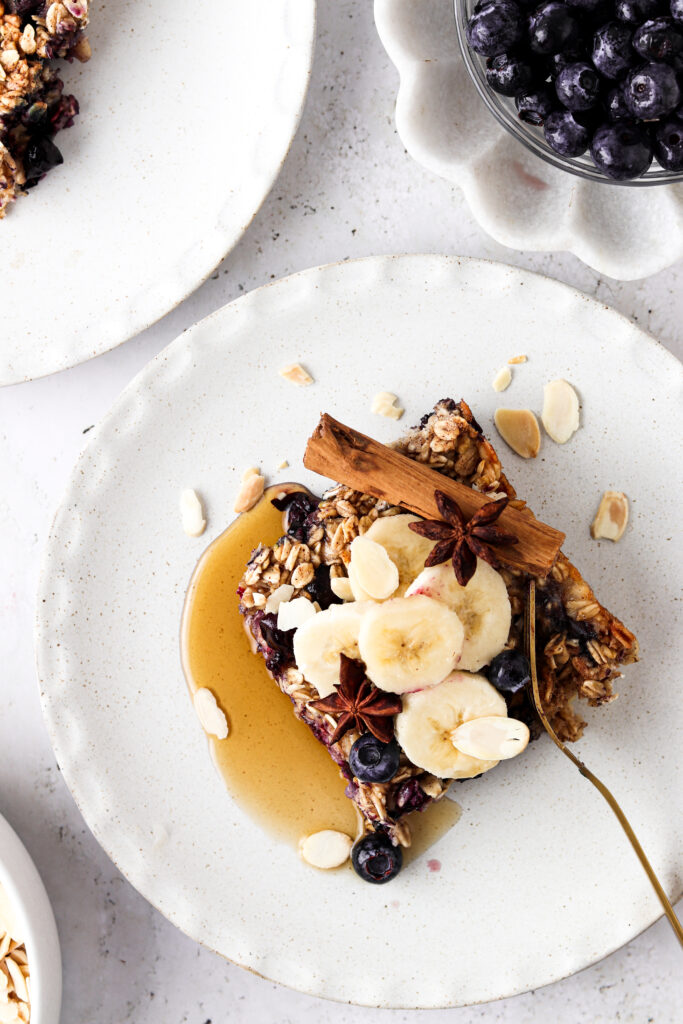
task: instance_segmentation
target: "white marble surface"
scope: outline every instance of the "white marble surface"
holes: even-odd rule
[[[159,324],[117,351],[64,374],[0,392],[0,665],[3,713],[0,717],[0,809],[19,832],[35,858],[54,904],[62,939],[65,967],[64,1024],[226,1024],[312,1022],[324,1017],[333,1024],[371,1024],[404,1022],[535,1024],[552,1019],[561,1024],[674,1024],[682,1018],[683,977],[681,955],[669,930],[661,921],[625,948],[589,970],[542,990],[480,1007],[439,1011],[376,1011],[321,1002],[281,988],[238,969],[198,947],[173,928],[130,887],[96,845],[61,780],[41,720],[33,658],[33,601],[43,541],[68,473],[83,441],[83,430],[98,420],[137,370],[186,326],[248,289],[304,267],[344,258],[384,252],[437,251],[484,256],[515,263],[561,279],[625,312],[681,356],[680,324],[683,316],[682,267],[676,267],[647,280],[624,284],[598,277],[571,256],[529,255],[504,249],[487,239],[473,222],[457,190],[420,169],[405,155],[391,120],[397,78],[376,37],[368,0],[320,0],[317,53],[310,95],[301,128],[280,179],[243,241],[202,289]],[[495,939],[492,935],[492,966],[495,970]]]

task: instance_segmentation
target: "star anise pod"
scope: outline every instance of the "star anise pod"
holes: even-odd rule
[[[459,584],[465,587],[475,573],[477,556],[496,569],[501,567],[490,545],[509,545],[517,543],[518,538],[494,525],[508,503],[507,497],[489,502],[481,507],[468,522],[456,502],[437,489],[435,499],[443,521],[426,521],[410,523],[410,529],[424,537],[437,542],[425,562],[425,567],[440,564],[450,558]]]
[[[354,728],[361,733],[368,729],[380,742],[389,743],[394,734],[393,716],[402,711],[402,702],[399,696],[378,690],[366,676],[364,664],[341,653],[340,680],[335,693],[327,697],[310,702],[310,706],[323,712],[336,715],[341,713],[330,742],[335,744],[349,731]]]

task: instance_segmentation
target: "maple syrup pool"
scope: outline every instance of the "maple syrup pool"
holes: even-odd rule
[[[356,837],[361,831],[360,814],[344,793],[346,782],[324,746],[313,735],[309,728],[294,716],[291,703],[268,674],[261,656],[253,653],[238,607],[237,588],[251,553],[258,543],[274,544],[283,533],[282,514],[271,505],[271,499],[286,490],[304,490],[300,485],[278,485],[268,488],[257,506],[237,518],[204,552],[194,572],[186,599],[181,628],[182,664],[191,695],[204,686],[210,690],[229,720],[229,735],[223,740],[207,736],[212,757],[233,799],[259,825],[276,837],[296,846],[302,837],[322,829],[335,829]],[[416,859],[436,842],[461,816],[458,804],[446,798],[409,818],[414,843],[405,853],[405,862]]]

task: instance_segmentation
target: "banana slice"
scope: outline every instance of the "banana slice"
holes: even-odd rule
[[[401,514],[378,518],[363,536],[381,545],[397,568],[399,576],[399,582],[393,596],[402,597],[416,576],[423,570],[425,561],[434,546],[434,542],[415,533],[409,529],[409,523],[421,521],[420,517],[410,514]]]
[[[457,615],[442,603],[424,595],[407,598],[396,598],[371,606],[363,617],[358,638],[358,647],[361,659],[365,662],[368,676],[378,688],[394,693],[402,693],[435,685],[447,676],[458,662],[464,639],[464,629]]]
[[[511,607],[507,589],[501,575],[483,560],[477,558],[477,569],[466,587],[460,586],[449,562],[423,570],[407,590],[406,596],[423,594],[442,602],[456,613],[464,625],[465,639],[461,656],[457,666],[459,670],[475,671],[487,664],[506,646],[511,624]]]
[[[348,604],[334,605],[316,614],[301,625],[294,634],[294,655],[297,666],[308,682],[315,686],[321,697],[329,696],[339,683],[340,657],[341,652],[354,659],[359,659],[358,635],[364,615],[372,605],[368,602],[354,602]]]
[[[410,760],[419,767],[440,778],[471,778],[496,766],[498,761],[473,757],[454,747],[453,735],[465,722],[491,716],[506,718],[507,710],[504,698],[483,676],[456,671],[436,686],[405,695],[403,699],[403,709],[395,719],[396,738]]]
[[[374,599],[383,600],[391,596],[399,585],[399,574],[397,568],[384,547],[366,536],[357,536],[350,545],[351,560],[349,564],[353,567],[353,574],[359,589]]]

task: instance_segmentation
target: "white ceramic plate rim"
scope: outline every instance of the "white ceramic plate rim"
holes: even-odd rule
[[[180,928],[197,941],[210,946],[203,938],[201,929],[183,922],[182,915],[164,906],[160,885],[149,876],[130,866],[110,839],[102,809],[82,791],[79,772],[70,762],[70,740],[63,730],[50,695],[50,679],[59,673],[59,661],[49,622],[42,621],[41,608],[48,599],[52,585],[50,559],[53,545],[58,544],[60,521],[81,475],[78,464],[64,496],[61,509],[56,515],[39,588],[36,636],[38,675],[43,688],[43,708],[52,742],[66,781],[86,820],[106,852],[145,897]],[[334,264],[327,267],[314,268],[257,290],[216,312],[187,332],[143,369],[126,389],[86,442],[84,454],[96,448],[100,435],[116,423],[121,411],[154,381],[161,366],[191,346],[195,332],[202,332],[215,321],[219,321],[225,309],[242,306],[244,312],[269,289],[295,288],[303,282],[324,278],[326,272],[343,265]],[[537,275],[484,261],[425,255],[405,257],[375,257],[343,264],[352,273],[371,273],[396,261],[411,262],[426,281],[431,269],[441,269],[454,264],[496,267],[527,283],[546,280]],[[627,319],[560,283],[552,282],[553,288],[600,310],[621,323],[625,335],[637,336],[670,367],[672,373],[680,374],[680,364],[668,351],[637,328]],[[305,992],[364,1004],[413,1008],[416,1004],[385,998],[361,998],[324,990],[319,983],[283,978],[275,968],[271,959],[267,976]],[[659,909],[640,915],[637,926],[596,956],[582,959],[570,968],[538,981],[543,984],[557,980],[600,960],[652,924],[659,915]],[[517,984],[484,996],[480,1000],[469,999],[468,1004],[514,994],[530,986]],[[222,955],[257,973],[262,973],[254,964],[259,960],[231,956],[224,950],[218,950]],[[457,1005],[452,999],[435,1001],[425,1000],[418,1002],[420,1008]]]
[[[75,330],[70,336],[69,346],[60,351],[52,347],[31,353],[24,364],[10,365],[0,356],[0,387],[43,377],[70,368],[118,347],[155,323],[175,308],[204,283],[247,231],[279,176],[292,144],[302,115],[311,75],[315,41],[317,7],[316,0],[286,0],[296,4],[296,19],[298,26],[308,22],[306,35],[291,33],[282,48],[281,77],[288,70],[300,80],[298,90],[284,90],[272,112],[280,130],[284,121],[288,125],[286,147],[265,172],[260,164],[258,178],[261,183],[260,197],[241,223],[233,224],[235,218],[225,216],[218,210],[211,234],[200,240],[200,244],[186,245],[172,269],[142,292],[133,290],[131,298],[124,303],[117,316],[115,330],[104,320],[99,331],[90,330],[84,334]],[[270,125],[264,124],[261,136],[268,138]],[[294,102],[287,108],[284,98],[290,96]]]

